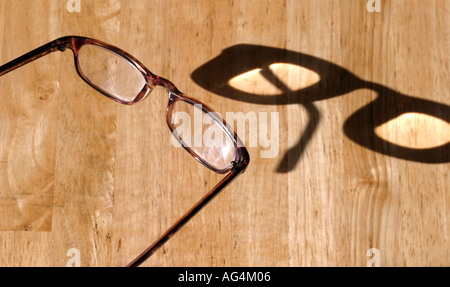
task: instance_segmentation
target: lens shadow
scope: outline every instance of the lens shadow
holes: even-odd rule
[[[375,128],[405,113],[414,112],[429,115],[450,123],[450,106],[401,94],[394,90],[379,84],[366,81],[361,79],[346,69],[328,61],[303,53],[270,47],[246,44],[239,44],[223,50],[221,54],[195,70],[191,75],[192,80],[203,88],[217,95],[242,102],[263,105],[280,105],[299,104],[305,108],[309,117],[309,121],[298,142],[285,153],[276,171],[284,174],[294,169],[315,132],[322,116],[313,102],[324,100],[343,95],[359,89],[371,89],[379,95],[376,99],[357,111],[346,120],[343,129],[346,136],[363,147],[382,154],[411,161],[431,164],[446,163],[450,161],[450,142],[438,147],[423,149],[417,149],[400,146],[379,137],[375,132]],[[294,90],[286,86],[268,67],[278,63],[291,64],[311,70],[319,75],[320,81],[307,87]],[[269,96],[240,90],[229,84],[232,79],[255,69],[259,69],[262,76],[282,92]]]

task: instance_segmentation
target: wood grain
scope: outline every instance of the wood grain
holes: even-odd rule
[[[448,108],[450,104],[450,6],[447,0],[383,0],[381,13],[368,13],[365,1],[343,0],[279,0],[205,1],[81,0],[81,12],[68,13],[65,0],[2,0],[0,4],[0,65],[61,36],[74,35],[96,38],[124,49],[140,60],[154,73],[170,80],[183,92],[207,104],[223,115],[230,112],[259,115],[277,113],[280,127],[271,131],[272,136],[279,132],[278,155],[273,158],[263,158],[260,153],[268,147],[250,145],[249,123],[241,133],[250,149],[251,163],[248,169],[149,260],[144,266],[367,266],[369,248],[380,250],[380,266],[449,266],[450,181]],[[183,150],[172,146],[165,118],[167,95],[163,89],[157,89],[143,102],[134,106],[119,106],[86,85],[75,73],[71,52],[52,54],[1,77],[0,82],[0,237],[0,266],[66,266],[72,257],[67,250],[79,249],[81,266],[124,266],[142,251],[221,179],[199,163]],[[277,48],[282,62],[285,49],[294,52],[299,61],[308,55],[317,59],[309,63],[313,73],[299,80],[294,66],[279,73],[278,89],[306,83],[318,70],[321,83],[316,93],[304,94],[291,91],[278,98],[262,94],[259,81],[250,81],[242,88],[255,95],[246,99],[211,91],[192,80],[192,73],[228,49],[242,53],[238,44]],[[394,120],[382,129],[383,144],[372,143],[373,132],[360,122],[350,122],[350,133],[367,140],[367,146],[358,144],[347,135],[344,127],[353,114],[376,101],[363,117],[368,123],[384,117],[384,111],[411,109],[409,121]],[[441,161],[432,163],[401,157],[389,140],[403,146],[447,144],[447,148],[438,150]],[[209,77],[265,59],[236,57],[216,68]],[[432,102],[428,120],[414,111],[424,100]],[[268,75],[260,79],[276,84]]]

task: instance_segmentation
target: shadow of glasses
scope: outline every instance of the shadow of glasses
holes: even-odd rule
[[[406,113],[418,113],[428,115],[450,123],[450,106],[402,94],[394,90],[379,84],[363,80],[347,70],[337,65],[322,59],[302,53],[272,47],[244,44],[240,44],[224,49],[220,55],[201,66],[192,73],[191,78],[203,88],[220,96],[243,102],[264,105],[279,105],[300,104],[307,110],[309,121],[298,142],[286,152],[277,169],[278,173],[285,173],[294,169],[311,139],[321,119],[320,113],[314,102],[324,100],[343,95],[359,89],[369,89],[379,94],[376,99],[357,111],[346,120],[343,129],[346,136],[363,147],[382,154],[411,161],[431,164],[446,163],[450,161],[450,141],[442,145],[430,148],[413,148],[399,145],[378,136],[374,129]],[[269,67],[280,63],[294,65],[307,69],[318,74],[321,79],[314,84],[298,89],[293,89],[285,84]],[[277,94],[266,95],[250,92],[233,87],[230,83],[233,78],[257,69],[262,76],[281,92]]]

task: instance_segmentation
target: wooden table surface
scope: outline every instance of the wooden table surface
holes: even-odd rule
[[[233,113],[255,115],[258,123],[264,125],[267,115],[268,141],[260,140],[265,128],[254,129],[250,123],[238,132],[247,144],[251,159],[249,168],[195,217],[143,266],[449,266],[450,224],[450,119],[450,0],[381,0],[381,12],[368,12],[366,0],[264,0],[222,1],[79,0],[81,11],[74,10],[78,1],[56,0],[0,0],[0,65],[5,63],[39,46],[65,35],[92,37],[120,47],[136,57],[154,73],[171,80],[180,90],[212,107],[222,115]],[[156,89],[144,102],[131,106],[120,105],[104,97],[87,85],[77,76],[71,52],[57,52],[0,77],[0,266],[124,266],[150,244],[222,178],[197,162],[185,151],[170,144],[170,132],[165,122],[167,94],[163,88]]]

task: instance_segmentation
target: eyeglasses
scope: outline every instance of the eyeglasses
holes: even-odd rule
[[[178,143],[198,161],[215,172],[221,174],[227,174],[224,178],[140,255],[126,266],[135,267],[140,265],[158,250],[162,246],[225,187],[235,178],[245,170],[250,160],[247,150],[236,134],[227,124],[224,119],[207,106],[196,100],[183,94],[169,81],[153,74],[141,63],[130,54],[112,45],[93,39],[75,36],[67,36],[55,40],[32,51],[0,67],[0,77],[24,65],[53,52],[69,49],[73,51],[76,71],[85,82],[107,97],[121,104],[132,105],[145,99],[156,86],[165,87],[169,95],[169,101],[166,113],[166,120],[170,130]],[[202,124],[193,128],[189,125],[184,124],[189,117],[202,116]],[[209,135],[209,140],[201,141],[207,137],[202,137],[204,128]]]

